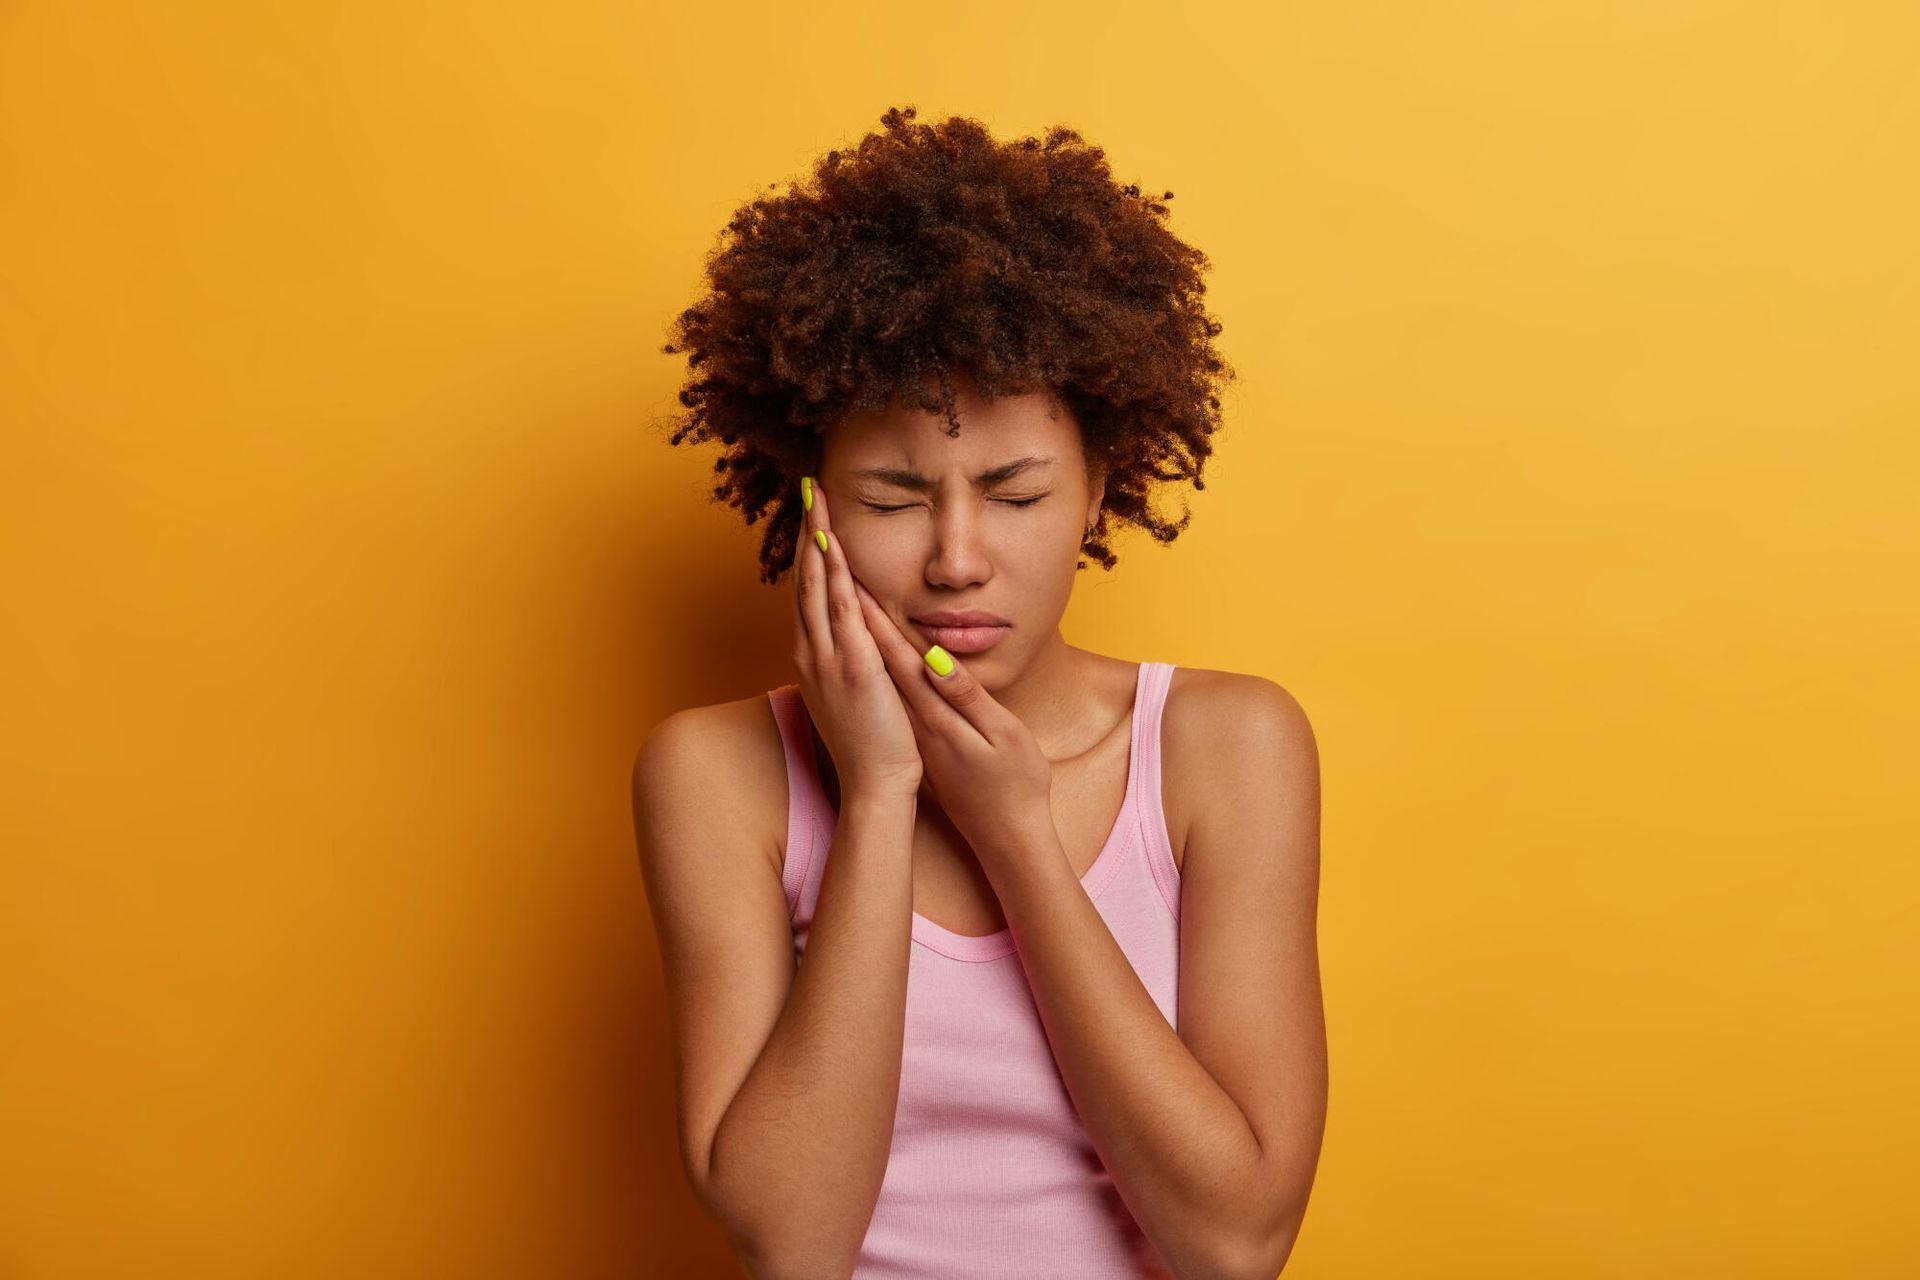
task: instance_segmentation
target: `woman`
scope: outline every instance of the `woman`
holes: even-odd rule
[[[1112,181],[1103,154],[1065,128],[1003,145],[964,117],[928,127],[907,107],[849,152],[829,152],[810,186],[749,204],[708,263],[712,293],[680,316],[675,344],[700,372],[679,397],[690,412],[672,442],[719,440],[720,497],[754,521],[774,507],[761,552],[765,580],[792,568],[794,685],[670,716],[650,734],[633,770],[636,829],[667,982],[684,1168],[699,1199],[754,1276],[1275,1276],[1300,1229],[1325,1124],[1326,1060],[1316,948],[1319,780],[1313,735],[1297,701],[1266,677],[1121,660],[1066,644],[1058,628],[1085,551],[1110,568],[1109,520],[1176,537],[1148,505],[1155,482],[1199,478],[1230,370],[1215,352],[1199,274],[1207,260],[1163,228],[1166,205]]]

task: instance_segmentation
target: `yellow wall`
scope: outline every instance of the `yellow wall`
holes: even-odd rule
[[[711,458],[661,442],[679,367],[658,349],[731,208],[904,104],[980,116],[1005,137],[1066,121],[1107,147],[1120,180],[1175,190],[1173,227],[1208,251],[1224,349],[1243,372],[1192,528],[1172,549],[1124,538],[1118,573],[1083,584],[1068,637],[1117,656],[1266,673],[1297,693],[1319,729],[1326,785],[1322,937],[1334,1083],[1324,1159],[1290,1277],[1910,1277],[1920,1272],[1910,1173],[1920,1134],[1915,775],[1920,327],[1920,16],[1908,3],[1329,3],[1227,6],[750,6],[12,3],[0,8],[0,548],[5,801],[0,810],[0,1276],[689,1275],[728,1256],[678,1180],[660,978],[627,815],[626,770],[645,729],[673,707],[746,695],[786,681],[785,595],[756,585],[753,530],[703,502]]]

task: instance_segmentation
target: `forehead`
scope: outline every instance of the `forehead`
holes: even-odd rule
[[[1044,391],[1001,396],[989,402],[963,382],[955,386],[955,414],[960,427],[954,435],[944,411],[902,407],[897,401],[883,411],[851,415],[834,424],[823,436],[822,459],[842,471],[872,467],[905,468],[933,478],[950,473],[972,476],[1023,456],[1054,457],[1060,467],[1083,462],[1080,428],[1064,405]]]

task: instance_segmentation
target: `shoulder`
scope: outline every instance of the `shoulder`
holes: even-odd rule
[[[1315,752],[1315,738],[1307,713],[1296,697],[1280,683],[1261,675],[1191,667],[1174,668],[1163,713],[1163,735],[1187,741],[1207,765],[1227,764],[1244,749],[1277,750],[1298,758]]]
[[[725,795],[729,807],[749,814],[778,868],[784,847],[786,804],[786,767],[778,727],[767,694],[761,693],[729,701],[680,709],[668,714],[650,730],[636,753],[630,776],[635,810],[664,798],[694,793]]]
[[[771,744],[776,760],[780,755],[777,737],[769,744],[768,737],[777,734],[771,704],[765,692],[725,702],[684,708],[672,712],[656,723],[641,745],[635,761],[636,775],[646,766],[672,762],[691,762],[710,767],[750,766],[755,757],[763,757]]]
[[[1248,796],[1280,794],[1297,807],[1317,807],[1319,782],[1318,748],[1314,730],[1302,703],[1280,683],[1262,675],[1183,666],[1173,670],[1162,715],[1163,792],[1175,848],[1183,850],[1196,814],[1244,811]]]

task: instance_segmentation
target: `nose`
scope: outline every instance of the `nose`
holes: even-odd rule
[[[930,550],[925,576],[930,585],[954,588],[964,588],[985,581],[991,576],[990,567],[991,560],[985,542],[984,513],[966,502],[958,505],[946,504],[939,506],[931,524],[933,544]]]

